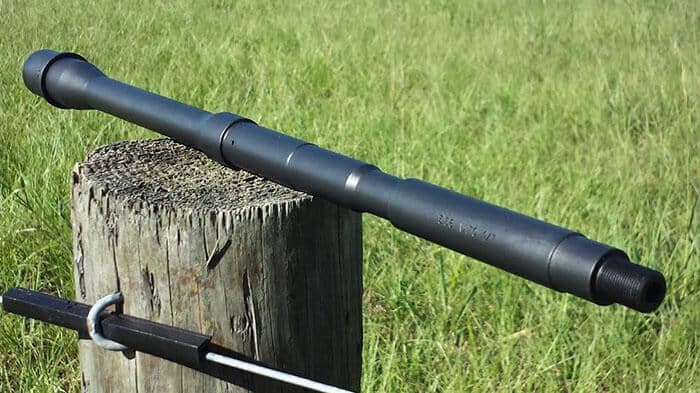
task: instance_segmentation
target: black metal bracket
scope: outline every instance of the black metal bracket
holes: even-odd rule
[[[198,368],[202,366],[204,353],[207,351],[212,337],[205,335],[127,315],[113,313],[104,315],[100,320],[103,334],[106,338],[115,341],[135,350],[162,358],[193,368]],[[87,305],[62,299],[54,296],[33,291],[22,288],[14,288],[3,294],[2,305],[5,311],[50,323],[77,331],[80,339],[90,339],[86,320],[91,307]]]
[[[126,346],[131,350],[149,354],[190,368],[227,382],[235,384],[251,391],[260,393],[288,389],[283,383],[217,364],[206,360],[205,354],[212,351],[229,357],[265,367],[271,367],[245,355],[211,343],[211,336],[123,314],[119,309],[117,313],[104,313],[99,317],[103,337]],[[4,311],[77,331],[79,339],[91,340],[86,322],[88,314],[92,306],[60,298],[52,295],[17,287],[2,294],[2,307]]]

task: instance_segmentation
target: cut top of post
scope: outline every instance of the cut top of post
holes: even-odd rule
[[[157,139],[146,141],[127,141],[99,147],[79,166],[79,170],[103,190],[127,198],[130,202],[155,205],[164,208],[169,208],[214,211],[229,211],[265,205],[311,199],[309,195],[273,183],[260,177],[241,170],[233,170],[211,160],[202,153],[168,139]]]

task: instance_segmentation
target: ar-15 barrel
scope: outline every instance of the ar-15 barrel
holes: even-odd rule
[[[181,143],[197,149],[224,165],[246,170],[288,187],[308,193],[360,212],[367,212],[389,220],[395,227],[558,291],[567,292],[601,305],[618,303],[642,312],[651,312],[657,308],[665,296],[666,282],[661,273],[633,263],[623,251],[589,239],[577,232],[557,226],[415,179],[401,179],[385,173],[374,166],[260,126],[251,120],[231,113],[211,113],[111,79],[78,54],[43,49],[31,54],[23,66],[23,79],[29,89],[59,108],[100,110],[165,135]]]

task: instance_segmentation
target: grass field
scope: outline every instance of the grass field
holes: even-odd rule
[[[59,2],[0,0],[0,291],[20,285],[69,297],[73,295],[69,197],[69,169],[96,146],[125,139],[151,138],[157,135],[96,112],[58,111],[29,93],[21,83],[20,66],[30,51],[43,47],[80,52],[114,77],[208,109],[236,111],[269,126],[379,165],[383,170],[405,177],[418,177],[579,231],[627,250],[632,258],[665,272],[669,288],[667,299],[658,312],[644,316],[619,307],[600,307],[535,285],[402,233],[375,217],[365,216],[365,337],[362,387],[364,392],[562,391],[567,392],[699,392],[700,386],[700,9],[694,1],[436,1],[282,2],[102,1],[95,5],[73,0]],[[79,392],[77,346],[73,333],[0,313],[0,392]]]

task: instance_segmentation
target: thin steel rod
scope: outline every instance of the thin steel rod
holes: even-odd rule
[[[305,378],[286,373],[236,359],[219,354],[210,352],[205,355],[206,359],[215,363],[244,371],[250,373],[259,375],[285,383],[324,393],[353,393],[353,392],[330,385],[325,384]]]

